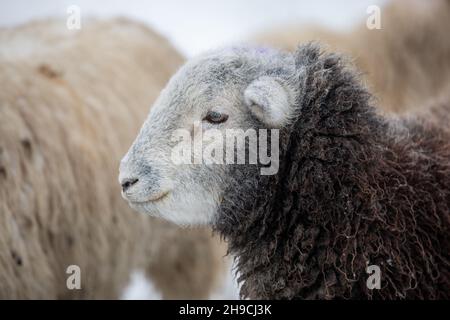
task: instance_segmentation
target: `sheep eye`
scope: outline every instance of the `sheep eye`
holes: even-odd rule
[[[209,123],[218,124],[225,122],[228,118],[228,115],[224,114],[214,111],[209,111],[204,119],[205,120],[209,122]]]

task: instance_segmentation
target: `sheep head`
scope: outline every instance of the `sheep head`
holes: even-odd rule
[[[276,157],[278,130],[288,125],[295,111],[298,89],[299,70],[296,66],[294,55],[266,48],[232,47],[209,52],[186,63],[171,79],[153,106],[138,136],[121,162],[119,181],[122,186],[122,194],[132,207],[139,211],[164,218],[181,225],[207,224],[214,223],[218,208],[225,195],[226,188],[233,176],[234,166],[253,167],[254,174],[270,175],[276,173],[278,166]],[[262,164],[257,149],[263,135],[265,140],[259,147],[272,150],[262,150],[267,157],[271,153],[270,163]],[[238,154],[244,155],[244,163]]]

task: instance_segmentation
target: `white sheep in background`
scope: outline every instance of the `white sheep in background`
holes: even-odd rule
[[[103,299],[118,298],[129,280],[130,274],[135,269],[145,270],[164,298],[207,298],[221,274],[223,251],[207,229],[188,231],[143,215],[135,215],[119,197],[116,176],[118,161],[139,128],[141,119],[170,76],[183,61],[180,55],[161,37],[142,25],[125,20],[85,21],[80,32],[67,30],[63,19],[30,23],[16,28],[0,30],[0,220],[0,299],[21,298],[90,298]],[[69,275],[65,272],[71,264],[81,268],[81,290],[68,290],[65,283]]]

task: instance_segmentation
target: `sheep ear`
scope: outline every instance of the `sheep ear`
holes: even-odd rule
[[[263,76],[251,82],[244,92],[244,101],[254,116],[267,125],[272,128],[279,128],[287,124],[292,113],[293,107],[290,102],[291,98],[290,93],[287,87],[282,85],[280,81],[274,78],[267,76]]]

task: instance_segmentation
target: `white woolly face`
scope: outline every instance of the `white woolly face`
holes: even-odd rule
[[[200,225],[214,223],[217,213],[230,177],[226,161],[209,162],[202,157],[206,148],[217,147],[217,143],[225,141],[229,129],[256,130],[263,128],[279,128],[288,122],[293,103],[294,93],[284,78],[264,75],[263,71],[268,59],[271,67],[281,69],[275,62],[286,64],[286,57],[275,60],[273,52],[262,54],[258,51],[243,49],[236,51],[230,49],[209,54],[189,62],[174,75],[155,103],[138,136],[128,152],[121,161],[119,180],[123,188],[122,195],[134,209],[183,225]],[[224,155],[218,158],[225,159],[225,145],[220,145],[216,150],[224,149]],[[219,135],[224,139],[212,139]],[[236,148],[246,149],[245,145]],[[195,143],[202,141],[201,146]]]
[[[157,103],[153,108],[140,133],[128,152],[121,162],[119,180],[123,187],[129,181],[122,191],[122,196],[129,202],[130,206],[140,212],[147,213],[153,216],[160,217],[180,225],[204,225],[211,222],[220,202],[221,191],[220,184],[220,177],[214,176],[214,171],[200,165],[175,163],[172,158],[172,152],[176,145],[172,139],[173,133],[176,129],[194,127],[193,121],[186,118],[173,119],[173,114],[165,112],[164,104]]]

